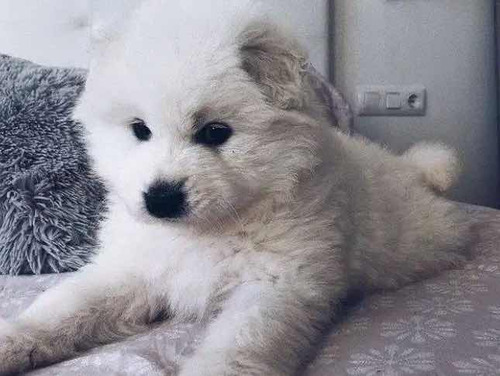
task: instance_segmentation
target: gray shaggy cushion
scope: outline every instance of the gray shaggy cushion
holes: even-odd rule
[[[86,262],[95,246],[95,235],[103,209],[105,193],[103,186],[89,169],[88,160],[81,138],[81,127],[69,118],[76,99],[83,88],[85,80],[85,71],[80,70],[42,67],[29,62],[0,54],[0,274],[22,274],[71,271],[78,268]]]

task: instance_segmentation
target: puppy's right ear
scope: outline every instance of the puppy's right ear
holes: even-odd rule
[[[270,102],[277,107],[288,110],[294,109],[301,110],[307,103],[307,92],[304,87],[306,72],[307,54],[301,47],[297,41],[287,36],[275,25],[265,22],[254,22],[247,26],[244,31],[240,34],[239,41],[240,54],[242,62],[242,68],[259,86]]]

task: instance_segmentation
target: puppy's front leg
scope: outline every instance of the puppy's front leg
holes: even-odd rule
[[[0,323],[0,376],[25,371],[32,368],[60,361],[99,344],[108,343],[125,336],[138,332],[154,314],[154,305],[146,291],[144,282],[135,276],[90,265],[71,278],[44,293],[13,323]]]
[[[210,327],[207,337],[193,357],[187,360],[180,374],[184,376],[291,376],[297,374],[306,359],[311,353],[332,319],[332,299],[339,301],[343,295],[341,287],[332,296],[332,290],[323,295],[320,290],[296,291],[262,285],[253,285],[239,288]]]

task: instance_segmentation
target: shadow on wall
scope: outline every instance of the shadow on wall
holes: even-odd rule
[[[498,143],[500,149],[500,0],[497,0],[495,4],[496,9],[495,10],[495,27],[496,33],[495,33],[497,53],[497,86],[498,90],[497,94],[498,112],[497,122],[498,132]],[[498,187],[498,194],[497,207],[500,208],[500,181]],[[500,162],[499,164],[499,177],[500,175]]]

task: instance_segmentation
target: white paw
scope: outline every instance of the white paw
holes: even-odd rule
[[[19,374],[28,370],[54,363],[69,357],[71,353],[70,346],[55,345],[53,337],[45,336],[43,330],[30,329],[12,324],[0,319],[0,376]]]
[[[21,334],[16,332],[15,328],[2,320],[0,323],[0,376],[10,375],[20,373],[30,368],[30,355],[33,349],[33,342],[29,340],[29,338]]]

